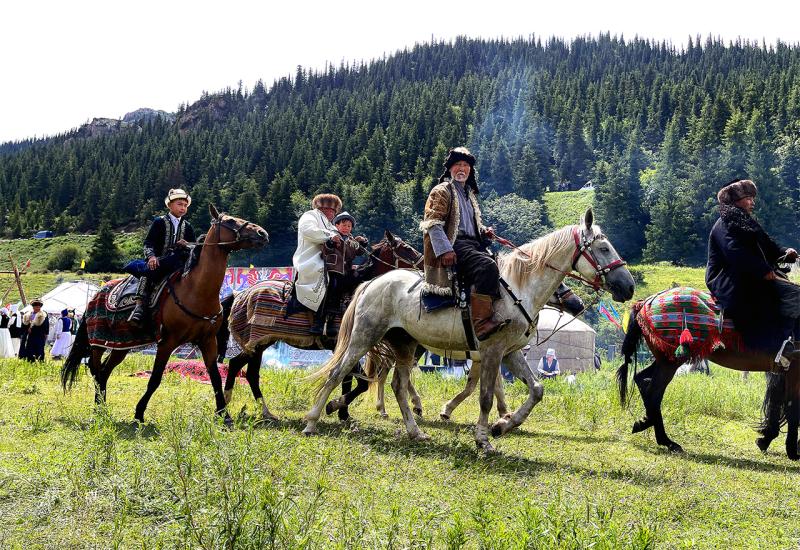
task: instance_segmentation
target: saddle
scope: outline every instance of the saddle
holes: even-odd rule
[[[107,303],[107,309],[111,312],[116,312],[132,310],[135,305],[136,294],[139,282],[139,278],[130,275],[114,286],[110,292]],[[175,273],[169,277],[165,278],[156,285],[151,293],[148,308],[155,309],[160,299],[162,293],[169,279],[175,277]]]

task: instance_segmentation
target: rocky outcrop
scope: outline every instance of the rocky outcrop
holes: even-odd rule
[[[176,121],[179,131],[186,132],[197,128],[213,126],[216,123],[225,121],[230,117],[234,110],[234,103],[230,98],[219,95],[214,96],[205,96],[193,104],[187,107],[185,111],[179,113]]]
[[[136,126],[118,119],[102,118],[95,118],[90,122],[85,124],[78,129],[74,137],[81,138],[94,138],[114,134],[124,129]]]
[[[162,110],[157,110],[149,108],[141,108],[125,114],[122,120],[125,123],[129,123],[141,125],[152,121],[159,118],[171,123],[175,121],[176,115]]]

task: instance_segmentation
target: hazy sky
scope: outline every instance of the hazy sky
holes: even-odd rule
[[[249,89],[260,77],[268,85],[279,76],[293,74],[297,65],[322,69],[327,61],[373,59],[419,42],[447,39],[460,35],[488,37],[536,35],[570,37],[608,31],[618,34],[669,40],[682,46],[689,36],[720,36],[727,41],[737,38],[800,43],[797,2],[743,1],[712,2],[677,0],[668,1],[558,0],[515,2],[497,0],[445,2],[411,0],[390,2],[370,1],[302,1],[262,2],[229,0],[223,2],[160,0],[122,1],[7,0],[0,4],[0,142],[63,132],[97,117],[118,118],[137,108],[145,106],[174,112],[180,103],[196,101],[204,90],[213,92],[241,81]]]

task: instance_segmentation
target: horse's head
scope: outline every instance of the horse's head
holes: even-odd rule
[[[386,230],[384,237],[381,241],[372,246],[371,256],[374,263],[375,275],[376,277],[394,269],[403,268],[409,268],[422,269],[423,259],[423,255],[403,240],[393,235],[390,231]]]
[[[246,220],[218,212],[214,205],[210,203],[209,210],[212,219],[211,226],[205,240],[205,245],[217,245],[224,250],[231,251],[250,248],[259,248],[265,246],[269,241],[267,232],[260,226]]]
[[[594,288],[603,288],[609,291],[615,301],[622,302],[632,299],[635,287],[634,279],[625,266],[626,262],[620,257],[609,240],[594,223],[593,212],[590,206],[579,225],[573,228],[573,235],[576,247],[572,263],[572,268],[580,273],[582,277],[589,281]]]
[[[556,291],[548,301],[547,304],[575,316],[583,312],[585,307],[583,301],[578,295],[574,293],[570,287],[563,283],[561,283]]]

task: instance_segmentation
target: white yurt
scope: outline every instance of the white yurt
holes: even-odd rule
[[[43,303],[42,310],[48,314],[50,325],[50,331],[47,342],[52,342],[56,339],[57,322],[63,309],[74,310],[78,318],[82,319],[88,303],[99,290],[98,286],[84,281],[62,282],[57,287],[40,297],[35,295],[29,298],[40,298]],[[26,312],[31,311],[32,307],[28,304],[22,311]]]
[[[540,312],[538,322],[538,336],[533,337],[530,342],[530,349],[527,354],[527,361],[535,370],[539,361],[546,353],[548,348],[554,348],[559,362],[559,367],[562,374],[582,372],[594,370],[594,361],[596,332],[586,323],[570,315],[551,308],[543,308]],[[537,342],[541,342],[550,336],[547,341],[537,346]]]

